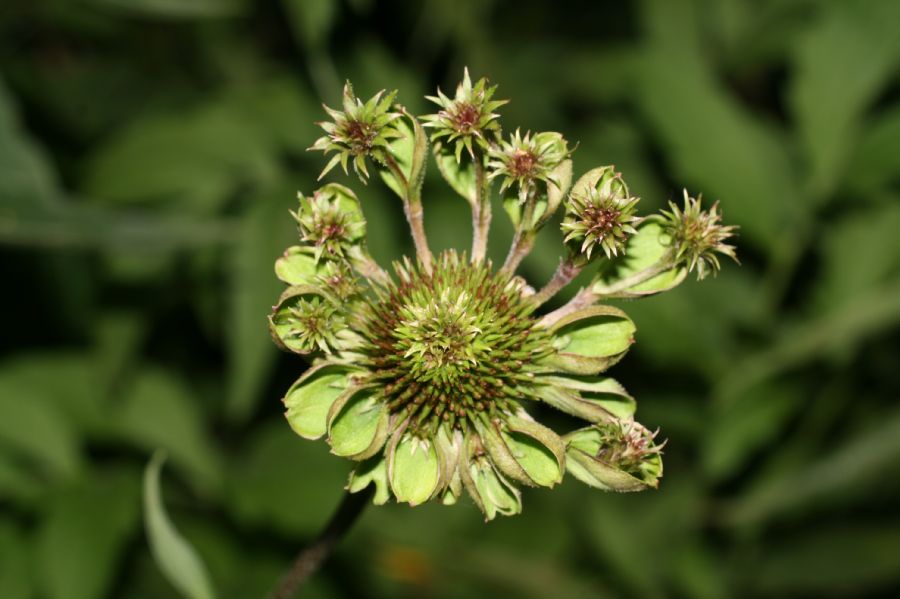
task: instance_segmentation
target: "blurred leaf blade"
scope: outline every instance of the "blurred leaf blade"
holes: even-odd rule
[[[157,452],[148,464],[144,476],[144,509],[145,527],[156,564],[174,587],[187,599],[214,599],[215,595],[209,576],[201,559],[185,538],[177,531],[169,518],[163,503],[160,482],[162,466],[165,460],[165,453]]]

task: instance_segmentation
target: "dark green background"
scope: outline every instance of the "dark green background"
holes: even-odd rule
[[[0,597],[64,599],[172,597],[174,592],[154,569],[140,525],[140,473],[154,447],[170,454],[164,485],[173,518],[206,559],[221,597],[260,598],[338,502],[349,464],[289,432],[278,399],[305,366],[298,357],[276,353],[263,320],[279,290],[271,262],[297,237],[289,214],[297,190],[312,191],[323,159],[304,150],[316,139],[321,99],[337,105],[342,79],[350,77],[363,97],[394,86],[409,109],[422,113],[437,84],[451,91],[465,66],[499,84],[504,128],[560,131],[578,145],[575,172],[615,163],[648,212],[687,189],[721,201],[727,222],[740,225],[740,268],[728,262],[719,277],[624,306],[638,324],[637,345],[613,373],[639,400],[639,419],[668,439],[665,477],[658,492],[608,496],[570,479],[554,490],[527,490],[523,515],[486,524],[468,500],[453,508],[389,506],[370,509],[308,591],[314,597],[891,597],[900,592],[900,72],[900,1],[751,0],[622,2],[291,0],[3,0],[0,14]],[[382,263],[409,251],[399,203],[379,186],[335,175],[359,191],[370,226],[370,246]],[[467,205],[441,185],[432,168],[425,191],[426,224],[434,246],[469,246]],[[533,283],[546,281],[560,257],[559,231],[552,225],[524,267]],[[502,257],[511,229],[498,209],[491,251]]]

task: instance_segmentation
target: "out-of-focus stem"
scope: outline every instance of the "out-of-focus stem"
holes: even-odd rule
[[[370,501],[374,493],[374,486],[372,485],[357,493],[345,493],[342,501],[323,531],[318,535],[314,541],[300,552],[290,569],[283,577],[272,594],[270,599],[289,599],[294,596],[303,583],[320,568],[329,556],[335,546],[343,537],[356,521]]]

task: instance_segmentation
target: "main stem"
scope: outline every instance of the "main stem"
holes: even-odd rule
[[[329,556],[336,545],[353,525],[370,501],[375,491],[372,484],[361,491],[356,493],[346,492],[339,506],[323,530],[312,543],[302,550],[295,560],[289,571],[284,575],[272,595],[270,599],[291,599],[303,583],[314,573],[319,569]]]
[[[482,154],[478,154],[473,160],[476,182],[476,197],[472,209],[473,238],[471,254],[471,259],[474,264],[484,259],[486,252],[491,215],[491,207]]]

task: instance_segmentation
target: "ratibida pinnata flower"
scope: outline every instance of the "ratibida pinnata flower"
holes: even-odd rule
[[[434,131],[432,151],[449,186],[471,204],[475,230],[470,251],[450,250],[433,256],[424,237],[422,181],[430,142],[419,120],[382,92],[366,102],[356,99],[348,82],[343,112],[328,110],[334,122],[321,124],[327,133],[313,148],[337,153],[327,168],[352,160],[361,177],[368,178],[367,157],[400,199],[416,243],[416,253],[386,269],[374,261],[366,248],[367,230],[362,203],[351,189],[332,183],[298,198],[298,245],[288,248],[275,264],[276,275],[287,285],[269,317],[271,334],[282,349],[306,356],[310,366],[285,394],[286,418],[296,434],[308,439],[325,438],[334,454],[357,463],[346,488],[355,493],[373,485],[377,505],[392,499],[415,506],[433,500],[453,505],[467,494],[488,520],[522,511],[521,487],[554,487],[567,473],[597,489],[632,492],[657,487],[664,468],[657,436],[635,420],[636,400],[606,372],[624,357],[634,341],[635,323],[611,300],[647,296],[675,287],[694,269],[700,278],[720,268],[717,253],[734,258],[734,247],[725,243],[736,228],[721,225],[717,204],[707,212],[685,192],[685,205],[642,218],[621,174],[610,166],[594,168],[573,183],[569,146],[560,133],[516,133],[503,142],[497,110],[506,102],[492,99],[496,89],[483,78],[473,85],[467,71],[452,100],[440,93],[434,99],[442,111],[420,118]],[[539,231],[562,204],[565,246],[559,270],[547,284],[533,286],[515,271]],[[506,261],[498,266],[484,258],[495,181],[517,234]],[[594,278],[567,303],[550,312],[543,307],[583,269],[592,269]],[[584,421],[576,430],[558,431],[536,420],[541,403]]]

